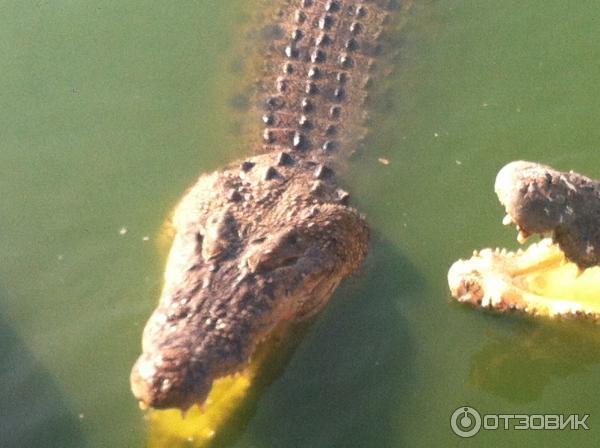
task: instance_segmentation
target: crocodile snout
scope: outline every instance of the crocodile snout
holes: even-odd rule
[[[131,372],[130,379],[132,392],[142,408],[151,407],[157,409],[178,408],[185,411],[195,404],[204,402],[210,390],[212,381],[209,382],[207,377],[201,369],[192,370],[171,364],[161,357],[153,358],[143,354],[136,362]]]
[[[522,237],[526,237],[532,234],[542,234],[552,232],[568,220],[566,203],[569,192],[569,184],[564,175],[548,166],[524,161],[515,161],[504,166],[497,175],[495,185],[495,190],[499,200],[505,208],[508,215],[505,219],[505,223],[515,222]]]

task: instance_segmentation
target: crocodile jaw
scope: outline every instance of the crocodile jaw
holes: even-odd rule
[[[515,224],[519,233],[517,240],[522,244],[532,233],[551,237],[532,245],[524,251],[510,252],[505,249],[475,251],[470,259],[456,261],[447,275],[452,296],[459,301],[503,311],[514,309],[533,314],[550,316],[579,314],[600,316],[600,267],[593,267],[600,264],[600,182],[572,171],[562,172],[538,163],[522,161],[516,161],[508,164],[499,171],[495,183],[495,191],[507,214],[502,224]]]
[[[548,316],[589,315],[595,318],[600,316],[600,268],[590,268],[582,273],[575,264],[568,262],[560,248],[549,239],[545,239],[530,246],[524,251],[512,252],[504,250],[484,249],[474,253],[470,259],[461,259],[452,265],[448,274],[448,281],[451,293],[456,300],[485,308],[501,311],[521,310],[529,314]]]

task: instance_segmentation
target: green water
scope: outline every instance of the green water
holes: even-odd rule
[[[347,183],[357,206],[368,215],[374,233],[372,253],[360,276],[345,284],[309,331],[283,372],[265,392],[233,442],[235,447],[593,446],[600,428],[600,328],[587,323],[501,318],[449,303],[445,276],[450,262],[479,246],[515,246],[515,231],[501,226],[502,212],[492,192],[494,174],[505,162],[517,158],[537,160],[600,177],[596,148],[600,143],[598,78],[600,74],[600,5],[593,2],[536,1],[464,2],[448,0],[417,2],[400,37],[403,53],[385,97],[375,108],[376,135],[370,138],[353,164]],[[137,447],[147,442],[147,424],[129,392],[128,373],[139,350],[141,330],[158,297],[164,254],[157,248],[161,225],[183,191],[199,174],[240,156],[241,143],[229,118],[236,96],[235,50],[239,44],[238,26],[246,20],[242,0],[219,2],[62,1],[0,0],[0,397],[0,447]],[[464,441],[450,432],[449,415],[464,403],[487,413],[589,413],[590,432],[488,431]],[[377,162],[378,156],[390,159],[388,167]]]

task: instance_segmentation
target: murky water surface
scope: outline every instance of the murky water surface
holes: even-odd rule
[[[564,446],[593,446],[600,426],[600,328],[587,323],[501,318],[449,303],[445,275],[451,262],[474,248],[491,245],[516,247],[515,231],[501,226],[502,212],[493,194],[494,173],[507,161],[518,158],[537,160],[600,177],[597,149],[600,145],[598,78],[600,74],[599,4],[553,0],[482,2],[417,1],[402,35],[402,57],[388,84],[386,99],[375,106],[376,130],[354,160],[346,184],[374,229],[373,252],[361,275],[346,284],[309,331],[280,376],[267,388],[232,444],[237,447]],[[224,2],[58,1],[0,1],[0,251],[0,446],[21,447],[145,446],[148,426],[129,391],[128,372],[139,350],[141,328],[158,298],[164,254],[160,228],[179,197],[196,176],[246,153],[230,111],[245,106],[236,84],[241,72],[235,61],[248,3],[238,0]],[[463,403],[487,413],[590,413],[590,432],[490,431],[464,441],[450,432],[449,415]]]

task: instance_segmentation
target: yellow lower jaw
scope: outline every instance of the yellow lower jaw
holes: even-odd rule
[[[194,406],[184,413],[177,409],[163,410],[152,410],[147,413],[150,424],[148,447],[153,448],[171,447],[176,448],[193,448],[208,447],[241,407],[247,398],[248,392],[266,354],[262,353],[257,356],[245,370],[238,374],[216,380],[206,401],[202,406]],[[175,231],[170,221],[166,221],[159,233],[158,244],[161,253],[167,253],[172,242]]]
[[[596,267],[580,272],[576,265],[568,262],[558,247],[552,244],[550,240],[543,240],[518,253],[486,250],[474,254],[471,259],[458,261],[451,268],[449,274],[449,284],[454,296],[457,300],[480,304],[501,310],[519,309],[531,314],[552,316],[557,315],[582,314],[600,317],[600,268]]]
[[[211,446],[219,440],[223,439],[232,429],[231,425],[244,407],[251,404],[260,375],[264,375],[265,366],[269,364],[282,348],[282,344],[271,341],[262,343],[246,369],[239,373],[215,380],[209,395],[202,405],[192,407],[185,413],[177,409],[165,410],[153,410],[149,412],[150,427],[149,448],[202,448]],[[276,329],[277,334],[285,334],[286,326]],[[287,347],[283,347],[284,354]]]
[[[192,407],[184,416],[180,410],[150,411],[150,438],[148,448],[177,447],[204,447],[208,446],[241,406],[245,399],[257,370],[255,363],[242,373],[217,380],[214,384],[210,394],[202,409],[197,406]]]
[[[268,339],[259,344],[249,364],[242,372],[215,380],[209,395],[203,405],[191,407],[185,414],[178,410],[152,410],[147,414],[150,423],[148,448],[199,448],[228,445],[228,441],[233,440],[245,423],[245,419],[249,417],[263,389],[280,374],[281,368],[287,364],[297,345],[298,336],[306,330],[306,325],[299,324],[292,327],[289,323],[285,322],[275,328]]]

